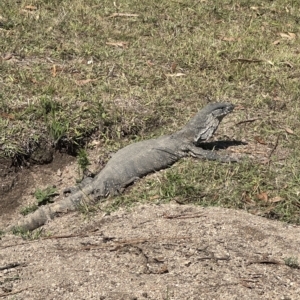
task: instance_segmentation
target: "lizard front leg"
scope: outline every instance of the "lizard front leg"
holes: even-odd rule
[[[192,157],[200,158],[210,160],[214,160],[222,162],[237,162],[238,160],[237,158],[229,156],[230,155],[221,155],[216,152],[217,151],[211,150],[205,150],[199,147],[197,147],[194,145],[189,145],[188,150]]]

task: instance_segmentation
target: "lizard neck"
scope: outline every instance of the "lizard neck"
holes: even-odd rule
[[[195,131],[185,126],[185,127],[180,130],[176,132],[171,135],[172,138],[182,142],[185,143],[194,143]]]

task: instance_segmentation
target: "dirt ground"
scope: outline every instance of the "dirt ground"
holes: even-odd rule
[[[172,203],[162,205],[139,205],[131,209],[121,209],[109,215],[99,212],[89,219],[79,213],[72,213],[59,217],[45,225],[43,230],[49,237],[36,240],[24,240],[20,237],[8,234],[1,237],[0,256],[0,299],[180,299],[299,299],[300,287],[300,270],[295,262],[300,260],[300,227],[270,220],[239,211],[220,208],[204,208],[191,205],[180,205]],[[6,162],[1,162],[2,198],[0,202],[1,215],[0,228],[4,228],[20,217],[19,211],[20,207],[33,202],[34,187],[56,185],[59,191],[67,186],[74,185],[77,169],[77,165],[72,158],[62,154],[55,154],[53,163],[42,166],[33,166],[16,171]]]

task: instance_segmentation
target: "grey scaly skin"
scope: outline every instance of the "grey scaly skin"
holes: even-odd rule
[[[113,155],[103,170],[93,178],[81,184],[80,187],[67,197],[50,205],[41,207],[35,212],[22,222],[21,226],[28,230],[32,230],[42,225],[49,219],[53,219],[57,213],[74,210],[85,201],[97,201],[111,195],[115,195],[120,193],[129,185],[133,183],[138,179],[150,173],[169,167],[177,161],[186,156],[190,155],[194,157],[225,162],[236,161],[236,159],[226,156],[221,156],[214,151],[206,150],[198,147],[200,143],[206,141],[214,134],[223,118],[228,114],[233,111],[234,105],[227,103],[215,103],[209,104],[196,114],[194,118],[180,130],[174,134],[162,136],[156,139],[147,140],[131,144],[123,148]]]

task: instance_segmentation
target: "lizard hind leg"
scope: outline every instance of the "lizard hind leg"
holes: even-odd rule
[[[126,188],[127,187],[133,184],[138,180],[141,178],[138,177],[133,177],[131,178],[121,185],[122,186],[117,189],[117,190],[119,194],[123,193]]]
[[[103,198],[105,198],[113,196],[117,196],[124,192],[125,188],[137,181],[137,180],[141,178],[138,177],[133,177],[121,184],[115,184],[114,181],[107,181],[105,182],[99,187],[94,188],[92,195],[94,199],[95,202],[103,200]]]

